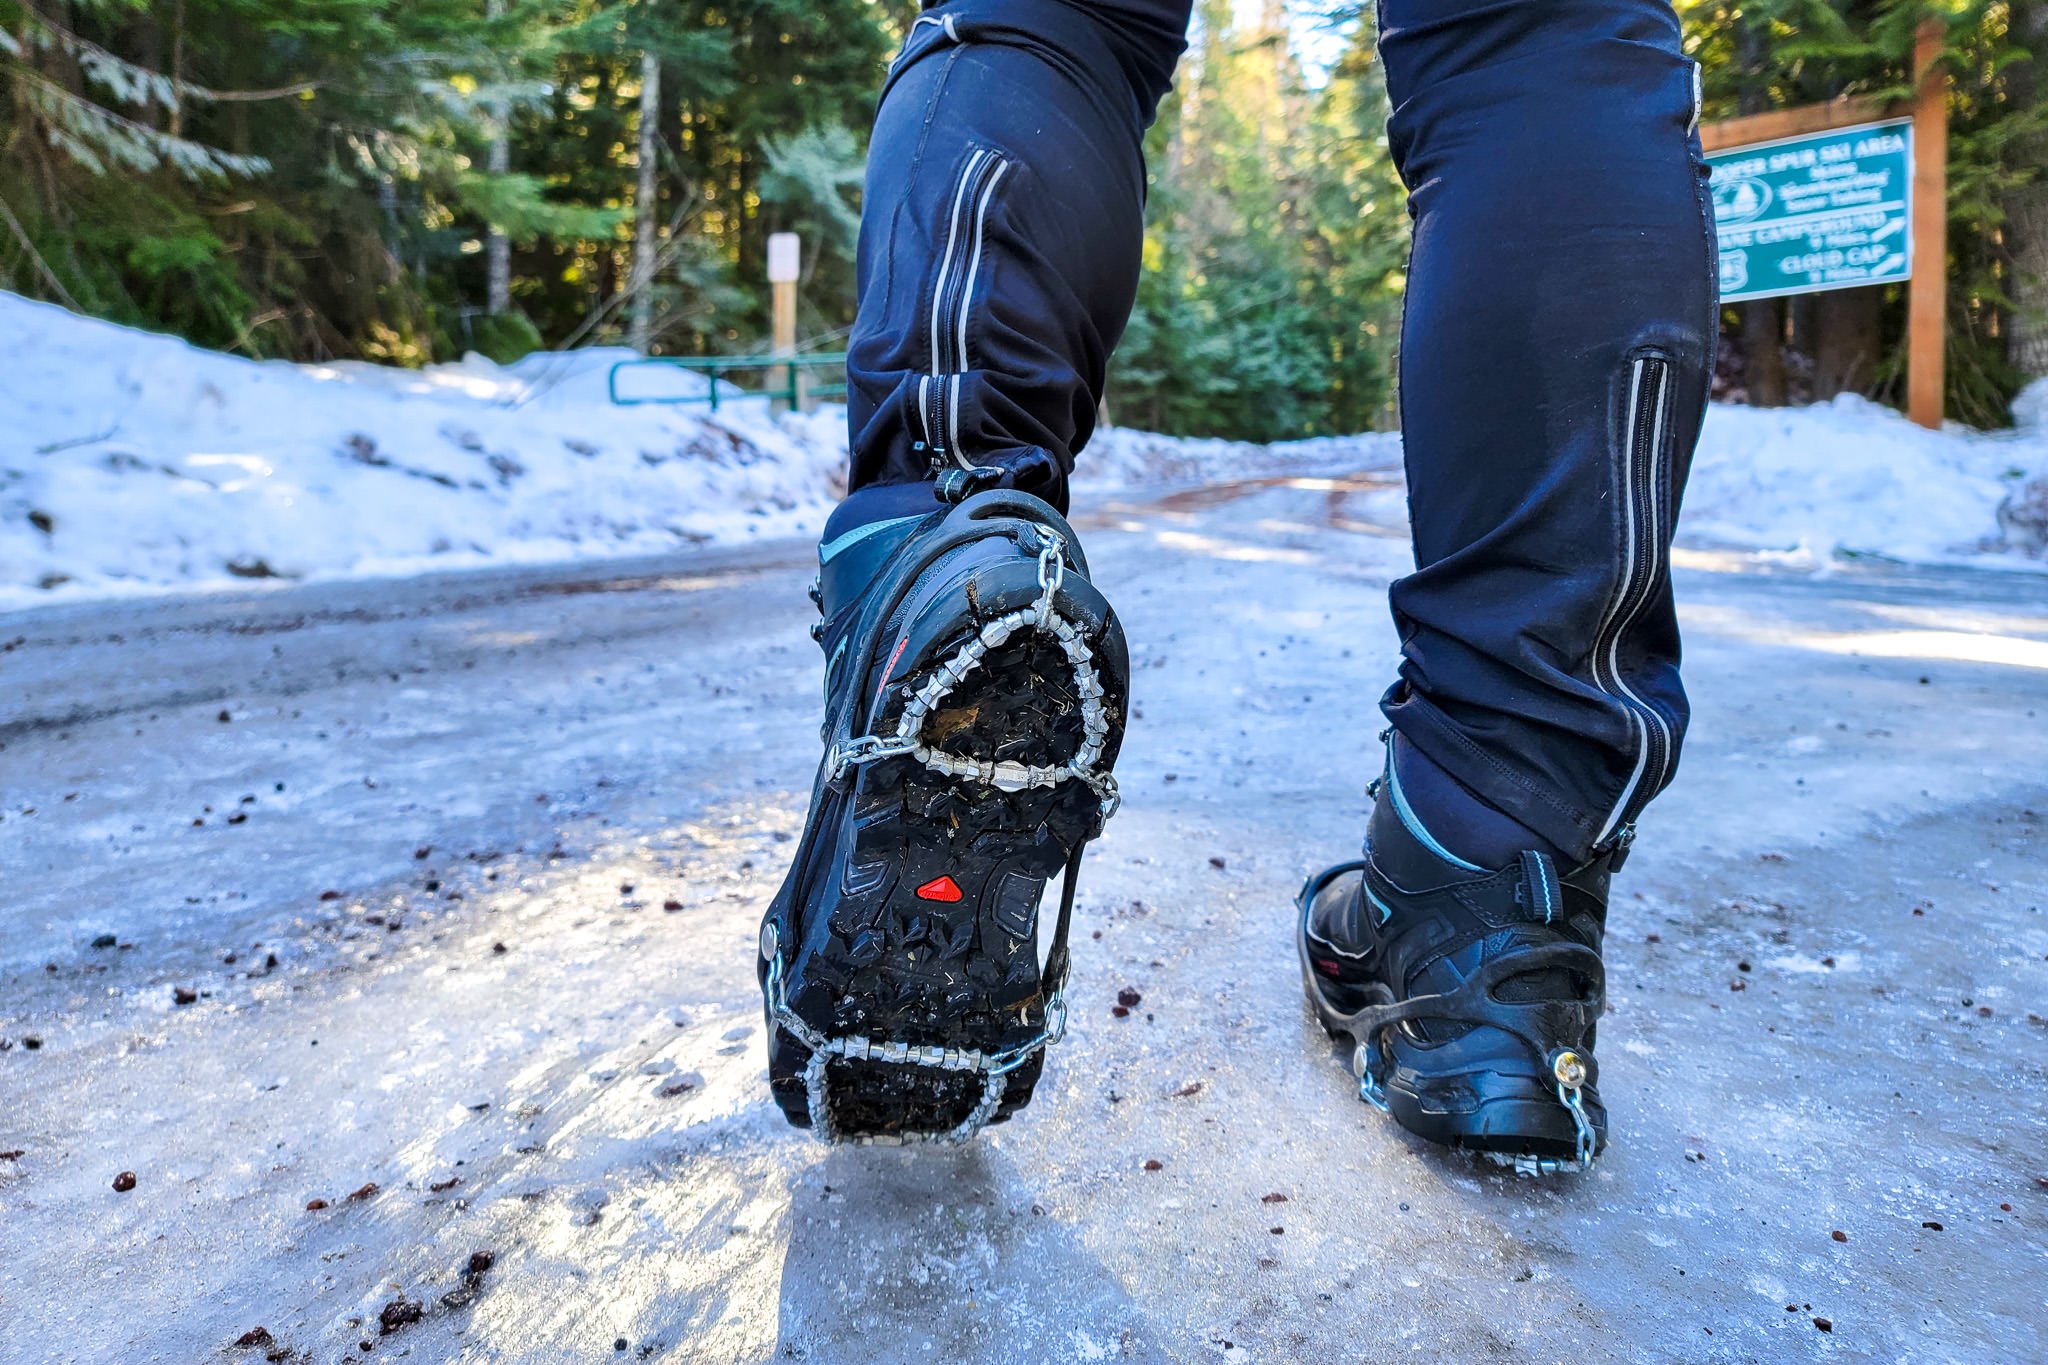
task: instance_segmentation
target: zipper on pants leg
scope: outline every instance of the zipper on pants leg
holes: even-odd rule
[[[1636,738],[1636,764],[1594,841],[1603,846],[1627,829],[1644,803],[1660,789],[1667,777],[1675,745],[1670,724],[1659,711],[1635,692],[1622,674],[1619,657],[1623,637],[1655,593],[1664,573],[1664,528],[1667,521],[1665,456],[1671,400],[1672,364],[1656,353],[1641,353],[1632,362],[1620,465],[1620,503],[1623,519],[1622,576],[1592,650],[1592,678],[1598,687],[1624,705]]]
[[[970,155],[950,195],[946,237],[935,282],[928,326],[929,372],[919,378],[917,402],[925,449],[934,473],[950,459],[966,470],[974,466],[959,449],[958,414],[962,373],[968,366],[968,337],[974,294],[985,250],[987,215],[998,185],[1014,164],[998,154],[977,147]]]

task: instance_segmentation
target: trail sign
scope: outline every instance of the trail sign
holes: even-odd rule
[[[798,234],[791,232],[778,232],[770,235],[767,244],[767,263],[768,277],[771,283],[794,283],[800,280],[801,241]]]
[[[1720,290],[1723,303],[1881,284],[1912,275],[1913,120],[1897,118],[1732,148],[1708,155],[1720,253]]]
[[[1911,118],[1884,118],[1897,111],[1868,96],[1844,95],[1819,103],[1745,115],[1700,126],[1699,135],[1711,166],[1721,260],[1721,298],[1728,303],[1907,280],[1908,411],[1912,422],[1939,430],[1944,416],[1947,237],[1948,76],[1942,63],[1948,38],[1944,19],[1930,14],[1916,27]]]

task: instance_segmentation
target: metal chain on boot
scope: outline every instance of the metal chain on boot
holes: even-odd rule
[[[1574,1122],[1576,1155],[1580,1170],[1591,1171],[1596,1153],[1596,1134],[1584,1108],[1581,1090],[1591,1076],[1586,1063],[1575,1051],[1563,1050],[1555,1057],[1552,1068],[1559,1100],[1569,1112]]]
[[[1010,793],[1080,780],[1097,795],[1105,823],[1121,805],[1114,776],[1097,770],[1108,742],[1110,723],[1094,655],[1080,629],[1056,611],[1055,598],[1066,576],[1065,538],[1043,525],[1034,527],[1039,539],[1037,578],[1041,593],[1033,604],[987,622],[906,701],[893,735],[862,735],[835,746],[828,762],[829,778],[836,782],[851,768],[891,757],[908,756],[943,776],[976,782]],[[989,1123],[1000,1108],[1010,1074],[1066,1034],[1068,958],[1056,950],[1057,974],[1046,997],[1044,1028],[1025,1043],[997,1052],[825,1035],[808,1024],[789,1006],[777,930],[764,925],[761,949],[767,961],[767,996],[774,1021],[810,1052],[803,1076],[812,1131],[824,1141],[898,1145],[914,1143],[958,1144],[969,1139]],[[989,653],[1026,628],[1054,638],[1068,662],[1081,703],[1082,740],[1073,757],[1060,766],[969,759],[924,744],[921,729],[938,704],[977,670]],[[890,1134],[846,1134],[834,1122],[826,1069],[835,1060],[918,1067],[981,1076],[981,1094],[967,1114],[949,1130]],[[1069,864],[1066,895],[1071,905],[1074,866]]]
[[[924,686],[909,696],[893,735],[863,735],[835,745],[828,763],[830,780],[837,781],[851,768],[887,758],[908,755],[940,775],[977,782],[1007,793],[1052,786],[1074,778],[1096,792],[1105,822],[1120,808],[1120,795],[1113,775],[1096,770],[1107,744],[1110,722],[1092,650],[1079,628],[1056,611],[1053,601],[1066,573],[1064,538],[1046,526],[1035,526],[1040,542],[1038,577],[1041,593],[1034,603],[989,621],[952,656],[933,670]],[[980,667],[988,654],[1027,628],[1053,638],[1067,659],[1081,703],[1083,738],[1072,759],[1058,766],[972,759],[929,746],[920,739],[924,723],[940,703]]]
[[[1555,1052],[1551,1065],[1557,1098],[1573,1120],[1575,1132],[1575,1159],[1492,1152],[1484,1154],[1496,1164],[1510,1167],[1520,1176],[1544,1176],[1566,1173],[1590,1173],[1595,1165],[1597,1153],[1597,1135],[1584,1106],[1582,1091],[1593,1077],[1587,1059],[1569,1048]]]
[[[773,924],[764,925],[761,948],[768,963],[766,992],[773,1021],[810,1052],[803,1076],[812,1131],[823,1141],[874,1145],[959,1144],[974,1136],[995,1116],[1005,1092],[1008,1076],[1039,1051],[1064,1039],[1067,1023],[1064,966],[1047,997],[1044,1028],[1032,1038],[1012,1048],[996,1052],[824,1035],[806,1022],[788,1005],[778,931]],[[952,1129],[892,1134],[848,1134],[841,1131],[833,1119],[825,1069],[835,1059],[920,1067],[982,1076],[982,1092],[973,1108]]]

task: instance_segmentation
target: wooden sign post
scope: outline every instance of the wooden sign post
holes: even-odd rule
[[[1914,100],[1905,108],[1858,96],[1756,114],[1702,126],[1702,147],[1712,161],[1724,298],[1730,302],[1902,282],[1907,285],[1908,416],[1923,427],[1940,428],[1943,412],[1946,284],[1947,81],[1937,68],[1946,35],[1941,20],[1928,20],[1917,31]]]
[[[772,325],[771,354],[777,357],[793,357],[796,352],[797,306],[797,286],[800,275],[800,240],[797,233],[772,233],[768,241],[768,275],[772,290]],[[803,408],[798,365],[781,365],[772,369],[769,389],[787,394],[795,407]]]
[[[1942,21],[1930,18],[1921,25],[1916,38],[1914,119],[1915,147],[1913,211],[1916,222],[1915,257],[1908,298],[1908,412],[1912,421],[1926,428],[1940,429],[1944,412],[1947,261],[1946,207],[1948,122],[1946,80],[1936,69],[1945,36]]]

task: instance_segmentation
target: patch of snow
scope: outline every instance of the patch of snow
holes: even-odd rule
[[[1823,959],[1794,953],[1775,955],[1765,960],[1763,965],[1773,970],[1798,975],[1825,975],[1832,972],[1854,972],[1861,967],[1860,953],[1845,950]]]
[[[775,418],[766,400],[722,384],[720,405],[612,402],[611,366],[632,354],[616,347],[533,355],[503,367],[477,356],[413,371],[360,363],[252,362],[0,292],[0,351],[10,358],[0,389],[10,426],[0,438],[0,605],[281,578],[370,577],[493,563],[567,561],[815,532],[844,488],[846,449],[844,408]],[[1264,447],[1111,433],[1090,452],[1090,485],[1194,480],[1316,465],[1357,466],[1362,448],[1398,450],[1394,437],[1342,439]],[[704,397],[710,381],[682,371],[638,366],[617,376],[622,397]]]
[[[2007,548],[2039,558],[2048,558],[2048,378],[2030,384],[2013,403],[2016,428],[2032,438],[2033,452],[2031,462],[1997,510],[2001,542]]]
[[[2038,434],[2048,434],[2048,379],[2041,379],[2029,384],[2013,402],[2012,410],[2016,428]]]
[[[532,357],[502,368],[478,357],[414,372],[361,364],[302,365],[248,361],[0,294],[0,347],[11,359],[1,390],[11,425],[0,441],[0,592],[35,599],[38,585],[69,585],[93,595],[263,577],[366,576],[461,564],[570,559],[805,531],[818,524],[837,491],[842,455],[783,433],[759,399],[722,404],[719,414],[668,405],[614,406],[605,393],[608,368],[627,352],[603,349]]]
[[[412,372],[363,363],[252,362],[0,292],[0,399],[11,421],[0,439],[0,606],[287,578],[377,577],[443,567],[578,560],[815,532],[844,488],[845,410],[775,417],[764,400],[721,385],[721,405],[612,402],[611,367],[631,354],[615,347],[533,355],[503,367],[477,356]],[[1912,560],[2038,563],[2048,540],[2048,381],[2022,394],[2014,432],[1923,431],[1889,410],[1853,397],[1800,410],[1713,409],[1687,491],[1681,538],[1814,563],[1848,551]],[[1089,446],[1076,481],[1084,494],[1276,475],[1399,468],[1400,437],[1386,433],[1261,445],[1106,428]],[[686,372],[639,366],[618,375],[622,397],[705,397],[710,381]]]
[[[1338,473],[1364,469],[1399,471],[1402,444],[1398,433],[1370,433],[1259,444],[1215,439],[1176,437],[1112,426],[1097,432],[1077,464],[1076,488],[1086,491],[1195,483],[1288,474]]]
[[[1803,408],[1763,409],[1717,405],[1709,412],[1684,497],[1679,535],[1690,543],[1779,552],[1790,558],[1818,564],[1842,553],[1875,555],[1915,562],[1984,561],[1986,552],[2003,550],[1997,509],[2032,470],[2048,473],[2048,428],[2036,421],[2008,432],[1980,433],[1952,423],[1939,433],[1918,427],[1894,411],[1851,394]],[[2025,397],[2030,418],[2048,407],[2048,386],[2034,386]]]

